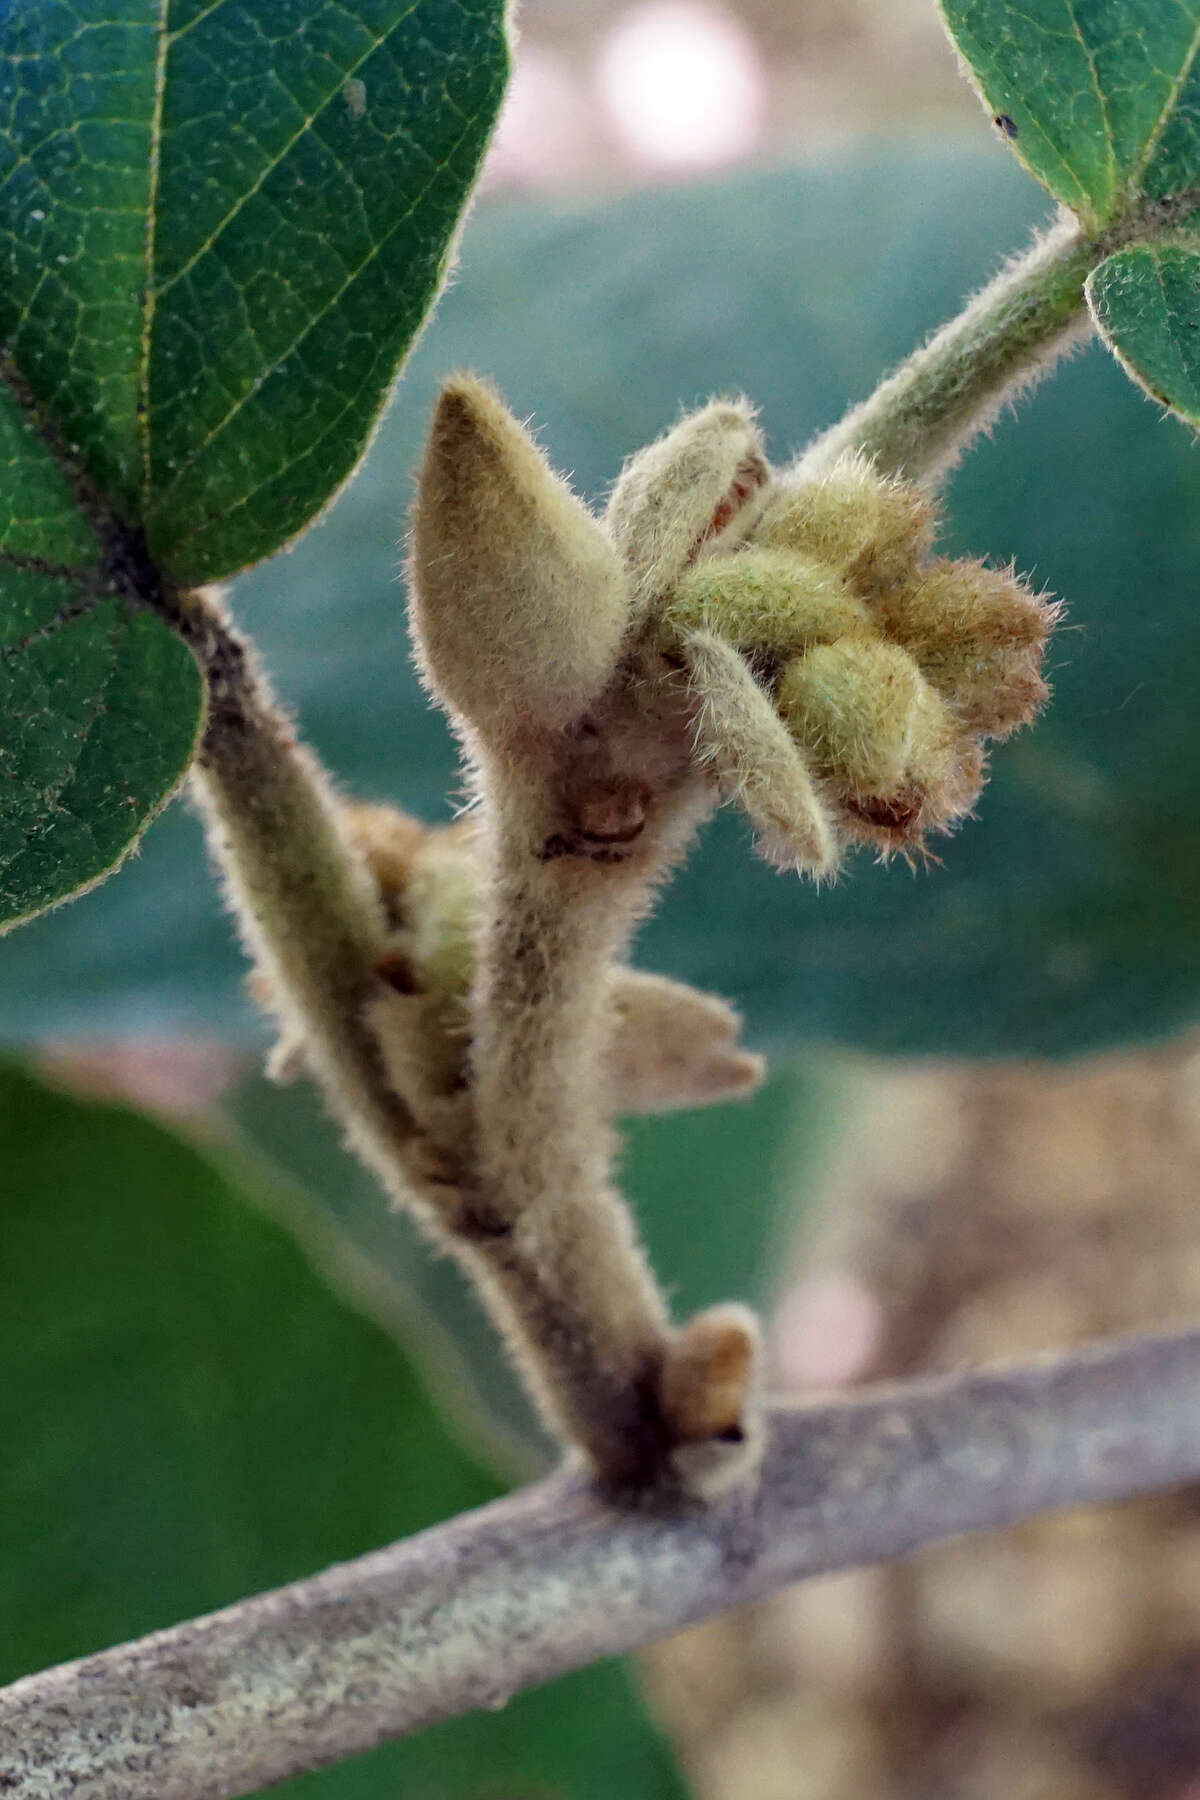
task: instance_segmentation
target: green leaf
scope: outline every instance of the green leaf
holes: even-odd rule
[[[158,32],[154,9],[141,0],[28,0],[0,12],[0,58],[6,77],[0,96],[0,339],[13,363],[54,418],[63,438],[79,447],[94,477],[128,511],[135,509],[142,475],[139,427],[140,372],[147,280],[146,251],[151,202]]]
[[[162,1126],[121,1108],[80,1103],[9,1067],[0,1068],[0,1158],[6,1171],[0,1350],[0,1515],[6,1521],[0,1575],[0,1682],[177,1621],[365,1551],[491,1498],[496,1483],[445,1431],[404,1355],[380,1328],[351,1308],[318,1277],[290,1231],[261,1209],[279,1198],[256,1188],[253,1203],[203,1154]],[[669,1754],[639,1709],[621,1666],[609,1663],[512,1701],[505,1712],[456,1721],[273,1792],[346,1800],[387,1793],[469,1800],[486,1791],[555,1793],[565,1800],[683,1800]]]
[[[940,0],[946,24],[989,111],[1025,166],[1093,229],[1120,215],[1137,195],[1159,198],[1200,183],[1200,0],[995,0]]]
[[[195,660],[159,621],[126,605],[37,573],[0,568],[3,634],[0,638],[0,782],[5,806],[0,818],[0,928],[15,924],[80,891],[115,867],[135,843],[146,823],[183,777],[193,753],[202,710],[201,678]]]
[[[256,1158],[275,1187],[291,1186],[302,1202],[328,1219],[389,1286],[399,1311],[415,1321],[407,1343],[437,1404],[484,1461],[513,1479],[535,1472],[554,1452],[521,1385],[514,1377],[476,1293],[449,1258],[431,1255],[429,1242],[406,1213],[390,1208],[376,1180],[344,1146],[341,1133],[317,1104],[307,1081],[281,1087],[256,1074],[238,1086],[227,1106],[227,1116],[236,1131],[240,1156]]]
[[[943,865],[915,876],[858,858],[835,886],[817,892],[758,863],[733,816],[711,825],[636,945],[637,960],[714,989],[746,1008],[751,1042],[787,1056],[811,1043],[942,1054],[1064,1053],[1159,1037],[1200,1017],[1200,768],[1197,453],[1185,432],[1167,429],[1104,352],[1074,359],[966,459],[949,492],[946,549],[1015,562],[1070,605],[1051,655],[1054,700],[1038,726],[997,747],[977,816],[938,848]],[[1017,169],[989,155],[947,157],[941,145],[830,168],[787,169],[589,208],[492,207],[467,237],[462,271],[405,377],[405,406],[388,416],[366,468],[325,524],[283,561],[242,580],[234,598],[306,733],[349,789],[443,817],[458,783],[455,746],[410,671],[395,546],[429,408],[443,373],[467,363],[494,376],[518,414],[535,416],[548,452],[586,494],[601,496],[624,456],[707,393],[742,390],[758,400],[776,457],[836,419],[987,276],[1000,246],[1022,242],[1039,198]],[[208,878],[195,824],[174,808],[121,881],[0,948],[0,1006],[8,1033],[251,1029],[238,950]]]
[[[1133,379],[1154,398],[1194,425],[1200,424],[1200,251],[1180,244],[1137,245],[1108,258],[1091,273],[1087,285],[1088,302],[1103,339]]]
[[[97,880],[115,865],[183,774],[201,722],[201,684],[190,655],[153,619],[128,613],[99,574],[101,553],[88,515],[105,509],[146,528],[152,554],[177,581],[203,580],[267,555],[302,528],[354,468],[394,374],[441,283],[454,231],[496,112],[507,68],[501,0],[226,0],[210,7],[195,0],[31,0],[0,12],[0,346],[0,701],[0,925],[25,918]],[[94,492],[75,492],[77,462]]]
[[[69,480],[8,389],[0,383],[0,571],[33,563],[48,567],[70,569],[77,584],[86,586],[97,574],[100,554],[95,535],[78,502]]]
[[[334,6],[326,0],[226,0],[220,7],[183,7],[167,46],[154,254],[154,307],[149,372],[149,534],[152,551],[182,580],[205,579],[264,557],[303,527],[354,468],[395,372],[444,278],[450,242],[498,109],[507,72],[502,3],[490,0],[362,0]]]
[[[96,540],[62,471],[8,391],[0,391],[0,929],[37,913],[96,881],[120,861],[187,770],[201,721],[203,700],[200,673],[190,653],[160,622],[105,593]]]
[[[180,582],[211,578],[268,555],[311,520],[355,466],[395,372],[443,279],[452,236],[498,108],[507,69],[502,0],[225,0],[218,6],[178,0],[151,10],[140,0],[34,0],[0,12],[0,57],[10,74],[0,102],[0,341],[60,433],[125,516],[146,523],[153,554]]]
[[[739,1298],[758,1306],[773,1299],[806,1196],[816,1190],[819,1167],[840,1109],[840,1080],[807,1064],[781,1069],[753,1099],[731,1105],[628,1122],[619,1176],[644,1233],[652,1265],[667,1288],[679,1318],[719,1300]],[[314,1103],[307,1083],[283,1088],[256,1077],[234,1095],[232,1113],[238,1129],[279,1180],[290,1179],[395,1288],[398,1305],[411,1308],[426,1322],[410,1344],[438,1401],[497,1468],[520,1473],[545,1462],[552,1450],[473,1290],[448,1258],[431,1256],[427,1239],[406,1215],[388,1209],[377,1183],[344,1148],[341,1135]]]

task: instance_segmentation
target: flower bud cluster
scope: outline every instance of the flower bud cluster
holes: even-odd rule
[[[829,873],[845,844],[862,841],[884,852],[921,853],[929,832],[947,829],[971,809],[983,784],[985,739],[1005,737],[1036,714],[1048,694],[1040,665],[1057,609],[1007,570],[932,555],[935,511],[928,496],[912,484],[881,478],[863,457],[849,453],[820,479],[806,484],[767,483],[752,528],[730,548],[722,535],[703,541],[654,609],[654,641],[669,660],[684,663],[696,700],[696,744],[724,791],[741,799],[758,827],[761,847],[772,861]]]
[[[935,507],[923,488],[878,475],[866,457],[849,452],[819,478],[804,482],[770,469],[753,412],[741,401],[713,401],[629,460],[600,522],[572,495],[490,388],[464,377],[448,386],[435,423],[417,516],[414,614],[420,652],[431,684],[466,723],[501,744],[527,729],[558,734],[601,707],[623,667],[687,672],[695,753],[723,794],[743,803],[772,862],[828,874],[855,841],[912,855],[971,810],[983,783],[985,740],[1005,737],[1036,714],[1048,695],[1040,665],[1057,610],[1008,570],[934,556]]]
[[[771,861],[823,876],[855,840],[912,854],[971,807],[983,780],[983,743],[1029,719],[1045,697],[1040,658],[1055,612],[1009,573],[933,557],[934,509],[920,488],[881,478],[863,457],[845,456],[822,479],[801,484],[771,471],[753,413],[742,401],[712,401],[627,462],[601,519],[575,497],[490,386],[461,376],[443,390],[422,467],[412,540],[412,628],[421,671],[464,742],[477,806],[478,902],[449,908],[440,882],[458,875],[462,851],[415,866],[392,922],[404,942],[396,972],[435,957],[435,987],[453,1013],[476,1178],[459,1230],[549,1419],[610,1481],[656,1481],[666,1469],[689,1493],[711,1497],[747,1474],[762,1449],[761,1348],[754,1318],[738,1306],[714,1308],[675,1328],[611,1178],[613,1100],[622,1089],[655,1104],[695,1101],[715,1082],[745,1088],[758,1073],[732,1054],[727,1008],[621,970],[627,943],[655,888],[718,793],[743,804]],[[414,994],[400,992],[372,1015],[384,1060],[400,1085],[410,1052]],[[446,939],[421,930],[422,895],[459,922]],[[376,834],[365,848],[386,900],[388,845]]]

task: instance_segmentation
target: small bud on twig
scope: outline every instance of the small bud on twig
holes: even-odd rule
[[[882,851],[921,855],[930,832],[948,829],[972,808],[984,779],[983,738],[1005,735],[1034,716],[1048,695],[1040,663],[1058,609],[1027,589],[1012,572],[929,557],[936,515],[927,496],[909,484],[876,476],[864,458],[851,453],[818,480],[771,490],[746,544],[716,551],[685,572],[654,614],[658,645],[689,668],[698,749],[725,794],[746,806],[768,859],[826,874],[836,862],[838,848],[861,839]],[[807,770],[811,801],[784,754],[777,730],[779,721]],[[714,647],[722,643],[735,653],[753,680],[738,686],[732,666]]]
[[[638,613],[672,589],[685,568],[718,539],[728,545],[740,540],[758,515],[769,472],[753,412],[744,401],[712,401],[628,461],[614,487],[605,520],[627,563]]]
[[[714,796],[741,802],[772,862],[826,875],[856,839],[914,856],[973,805],[983,778],[982,741],[1030,717],[1045,696],[1039,663],[1054,611],[1009,574],[930,557],[936,517],[929,496],[849,453],[816,479],[783,483],[771,474],[752,413],[742,402],[713,401],[626,463],[601,526],[570,494],[489,388],[460,378],[442,394],[425,460],[414,527],[413,622],[422,667],[471,755],[486,876],[479,897],[477,966],[459,1032],[478,1180],[487,1196],[466,1213],[492,1220],[486,1275],[517,1351],[553,1422],[588,1449],[602,1474],[646,1480],[661,1466],[698,1492],[713,1493],[754,1462],[758,1343],[749,1316],[725,1308],[672,1331],[623,1206],[609,1185],[607,1119],[623,1057],[613,1031],[619,955],[651,891]],[[386,1052],[399,1080],[409,1080],[415,994],[381,998],[373,1014],[384,1045],[395,1013],[403,1056]],[[414,869],[407,905],[420,906],[421,878]]]
[[[423,466],[414,527],[414,626],[425,672],[437,696],[458,714],[502,736],[529,726],[559,729],[597,697],[611,672],[627,616],[626,587],[617,558],[599,526],[487,385],[462,376],[445,387],[436,412]]]

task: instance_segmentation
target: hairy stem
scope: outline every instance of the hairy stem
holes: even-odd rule
[[[663,1379],[676,1339],[626,1206],[607,1183],[610,1141],[605,1063],[612,1023],[611,964],[629,929],[646,879],[572,858],[544,861],[500,800],[492,920],[484,936],[473,1076],[469,1089],[449,1102],[428,1104],[420,1058],[429,1047],[414,1034],[409,1057],[384,1056],[378,1029],[388,945],[382,903],[322,769],[295,736],[215,595],[159,593],[156,603],[197,654],[206,673],[210,716],[192,780],[243,935],[282,1019],[355,1148],[396,1199],[415,1208],[479,1287],[549,1419],[607,1482],[641,1486],[677,1476],[669,1458],[680,1438],[663,1412]],[[688,1362],[729,1356],[726,1337],[686,1341]],[[396,1079],[405,1060],[412,1078]]]
[[[568,1439],[586,1445],[597,1468],[617,1479],[647,1479],[659,1471],[665,1444],[657,1386],[669,1330],[667,1308],[648,1267],[627,1208],[608,1185],[612,1135],[599,1073],[605,1064],[612,1018],[607,998],[613,961],[624,947],[640,883],[624,868],[605,868],[578,857],[544,858],[541,844],[529,841],[527,810],[502,781],[489,782],[486,834],[491,868],[475,1004],[474,1076],[481,1173],[500,1215],[491,1260],[514,1311],[514,1344],[547,1413]]]
[[[512,1693],[813,1574],[886,1559],[960,1533],[997,1528],[1053,1509],[1115,1500],[1200,1479],[1200,1329],[1112,1340],[1028,1365],[899,1384],[773,1414],[761,1486],[751,1506],[738,1494],[721,1506],[615,1509],[576,1474],[566,1473],[410,1540],[199,1620],[18,1682],[0,1693],[0,1791],[15,1800],[142,1800],[224,1800],[351,1755],[456,1713],[503,1703]]]
[[[880,473],[933,483],[954,466],[974,437],[986,429],[1001,409],[1037,383],[1066,354],[1091,332],[1084,296],[1084,280],[1110,246],[1085,235],[1074,218],[1064,215],[1029,251],[1007,264],[955,319],[939,330],[869,397],[820,438],[802,456],[794,473],[806,479],[819,473],[845,451],[858,449],[872,457]]]
[[[211,711],[193,780],[245,940],[353,1144],[398,1199],[419,1204],[488,1297],[497,1320],[526,1350],[521,1363],[539,1388],[562,1396],[568,1438],[590,1450],[597,1469],[613,1478],[647,1477],[647,1430],[667,1322],[623,1208],[590,1206],[593,1169],[573,1168],[571,1133],[558,1131],[564,1070],[554,1039],[525,1044],[516,1054],[522,1092],[494,1097],[497,1137],[511,1145],[509,1163],[480,1167],[469,1099],[445,1125],[411,1105],[384,1066],[369,1009],[382,991],[378,968],[387,943],[379,904],[316,760],[299,744],[214,596],[199,593],[178,599],[176,623],[207,671]],[[600,1068],[601,1036],[610,1014],[607,957],[596,964],[594,981],[575,983],[579,965],[557,963],[561,934],[538,918],[520,941],[498,945],[501,1019],[511,1014],[512,990],[573,982],[569,1013],[598,1051],[588,1076]],[[483,1057],[485,1096],[496,1088],[490,1055]],[[578,1257],[578,1270],[564,1269],[563,1243]],[[526,1322],[527,1332],[513,1333],[513,1318]],[[513,1055],[496,1065],[511,1072]]]
[[[386,938],[381,908],[362,861],[352,850],[320,766],[298,741],[215,595],[193,592],[170,601],[172,621],[200,659],[209,691],[208,721],[192,778],[247,946],[303,1036],[308,1058],[339,1113],[355,1123],[360,1146],[394,1190],[400,1178],[397,1160],[411,1145],[417,1129],[411,1110],[389,1080],[365,1016]]]

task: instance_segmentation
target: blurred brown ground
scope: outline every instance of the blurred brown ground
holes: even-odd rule
[[[1200,1798],[1200,1490],[1150,1501],[1045,1519],[885,1567],[813,1582],[660,1646],[645,1659],[651,1694],[677,1739],[700,1800],[1190,1800]],[[1062,1066],[974,1067],[901,1065],[867,1070],[854,1109],[858,1121],[797,1254],[797,1284],[782,1312],[776,1353],[793,1370],[821,1360],[812,1332],[838,1336],[840,1304],[857,1380],[949,1369],[1200,1314],[1200,1046],[1194,1044]]]

